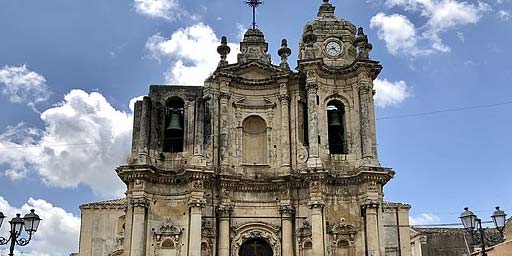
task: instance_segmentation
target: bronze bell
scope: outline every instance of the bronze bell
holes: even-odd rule
[[[176,130],[179,131],[183,131],[183,127],[182,127],[180,115],[179,113],[175,111],[171,111],[170,114],[169,122],[166,128],[166,131]]]
[[[342,127],[342,123],[341,123],[339,111],[329,111],[330,115],[329,116],[329,127],[333,127],[334,128],[338,127]]]

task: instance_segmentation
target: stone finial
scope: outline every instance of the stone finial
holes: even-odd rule
[[[281,47],[278,51],[278,55],[281,57],[281,61],[280,65],[282,68],[286,68],[289,69],[288,58],[291,54],[291,50],[292,49],[288,48],[287,41],[286,39],[282,39],[282,42]]]
[[[219,54],[221,58],[220,62],[219,62],[218,66],[224,66],[228,64],[227,57],[227,56],[230,52],[231,49],[230,48],[227,44],[227,37],[225,36],[224,35],[221,39],[221,44],[222,45],[218,46],[217,51]]]
[[[334,17],[335,8],[331,3],[330,5],[329,0],[323,0],[323,2],[319,9],[317,16],[320,17]]]
[[[357,36],[355,41],[357,48],[358,53],[357,56],[358,59],[369,59],[369,52],[372,50],[373,46],[368,41],[368,37],[364,33],[363,27],[359,27],[357,32]]]

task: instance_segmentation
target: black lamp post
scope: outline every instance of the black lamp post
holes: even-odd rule
[[[465,208],[465,210],[460,216],[461,221],[463,225],[467,232],[471,234],[473,239],[473,244],[481,244],[481,255],[487,256],[486,249],[486,242],[493,243],[497,243],[503,241],[503,231],[505,227],[506,217],[506,213],[497,206],[495,211],[491,217],[497,230],[499,231],[499,235],[486,234],[485,230],[482,226],[482,222],[473,212],[469,211],[469,208]]]
[[[10,242],[9,256],[14,256],[14,251],[15,245],[22,246],[26,246],[31,240],[33,234],[37,231],[39,224],[41,220],[37,214],[36,215],[33,209],[21,219],[20,214],[16,214],[16,216],[9,222],[11,226],[9,232],[10,234],[8,238],[0,237],[0,245],[5,245]],[[22,232],[23,226],[28,235],[28,239],[26,238],[20,237]],[[5,216],[1,211],[0,214],[0,226],[1,228]]]

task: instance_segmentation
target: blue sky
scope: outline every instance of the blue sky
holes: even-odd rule
[[[250,9],[240,1],[160,0],[47,0],[0,0],[0,25],[2,29],[0,43],[0,139],[0,209],[11,216],[18,211],[25,213],[31,207],[35,207],[46,220],[32,245],[32,255],[66,255],[77,249],[80,204],[115,197],[122,192],[122,186],[112,169],[125,161],[130,145],[131,116],[130,101],[147,93],[149,84],[177,83],[199,85],[219,60],[216,50],[220,36],[226,35],[234,53],[244,29],[251,23]],[[510,156],[512,149],[512,90],[509,77],[512,39],[512,0],[465,1],[461,0],[330,0],[337,8],[336,15],[364,28],[373,46],[372,58],[382,62],[384,69],[376,82],[379,155],[382,165],[395,168],[396,176],[385,188],[386,200],[405,202],[412,204],[411,216],[415,223],[455,223],[463,207],[468,206],[486,220],[497,204],[512,214]],[[274,62],[278,62],[277,52],[282,38],[286,38],[293,53],[290,62],[294,67],[300,35],[304,24],[315,17],[321,0],[268,0],[257,12],[258,25],[265,34]],[[55,229],[67,235],[64,240],[55,235]],[[444,112],[405,117],[410,114],[436,112]],[[235,53],[228,58],[233,61]]]

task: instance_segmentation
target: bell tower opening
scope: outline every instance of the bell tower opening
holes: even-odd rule
[[[243,243],[241,247],[238,255],[241,256],[273,256],[273,251],[269,244],[265,241],[266,240],[255,238],[257,239],[250,239]]]
[[[347,148],[345,138],[345,108],[342,102],[335,100],[331,100],[327,105],[328,129],[328,138],[329,148],[330,154],[347,154],[348,149]]]
[[[166,115],[165,119],[164,140],[163,147],[163,151],[172,153],[183,152],[184,142],[184,131],[183,127],[184,119],[184,104],[183,100],[178,97],[172,97],[167,100],[166,104],[165,115]]]

